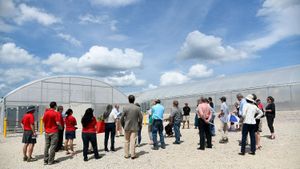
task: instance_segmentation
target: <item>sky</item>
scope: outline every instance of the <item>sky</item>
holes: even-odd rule
[[[99,79],[116,87],[125,93],[138,92],[149,90],[162,86],[181,84],[223,76],[228,76],[250,72],[261,71],[300,64],[300,0],[254,0],[250,1],[240,0],[189,0],[185,1],[179,0],[68,0],[61,1],[45,0],[0,0],[0,96],[4,96],[10,91],[33,80],[51,76],[64,75],[74,75],[87,76]]]

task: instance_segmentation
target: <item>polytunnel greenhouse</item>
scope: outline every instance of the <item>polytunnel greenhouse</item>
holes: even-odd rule
[[[245,96],[254,93],[260,98],[265,105],[267,96],[272,96],[275,98],[276,110],[299,110],[300,106],[300,65],[285,67],[277,69],[260,72],[255,72],[232,76],[228,76],[202,80],[200,81],[171,86],[160,87],[155,89],[140,93],[137,101],[142,103],[142,108],[145,110],[149,108],[152,100],[159,98],[169,113],[173,100],[177,99],[182,107],[184,103],[188,103],[192,110],[195,110],[197,101],[201,96],[206,97],[212,97],[213,101],[217,106],[217,112],[220,104],[219,98],[224,95],[227,99],[227,104],[232,105],[237,101],[236,94],[240,93]]]
[[[0,122],[3,123],[5,117],[7,120],[7,130],[16,132],[21,129],[20,121],[26,112],[27,106],[32,105],[36,106],[36,110],[35,116],[36,124],[38,127],[39,120],[51,101],[56,101],[58,105],[62,105],[65,109],[72,108],[74,112],[74,116],[79,120],[87,108],[92,107],[96,116],[103,112],[107,104],[119,104],[121,105],[127,103],[127,96],[120,91],[110,85],[96,79],[86,77],[74,76],[59,76],[57,77],[50,77],[34,81],[26,84],[12,91],[5,96],[4,97],[1,104],[1,117]],[[3,124],[0,124],[2,132]]]

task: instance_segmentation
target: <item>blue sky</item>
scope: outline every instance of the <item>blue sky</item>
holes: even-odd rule
[[[170,0],[166,1],[154,0],[67,0],[63,1],[43,0],[0,0],[0,97],[4,95],[11,90],[30,81],[44,77],[58,75],[80,75],[98,78],[119,88],[126,93],[147,90],[161,86],[186,83],[202,79],[271,69],[293,65],[300,64],[300,20],[300,0],[258,0],[250,1],[238,0],[234,1],[212,0]]]

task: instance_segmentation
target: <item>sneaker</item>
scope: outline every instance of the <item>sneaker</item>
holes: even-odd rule
[[[23,161],[27,161],[28,157],[26,155],[24,158],[23,156]]]
[[[49,163],[48,161],[48,165],[52,165],[60,162],[57,160],[53,160],[53,162]]]
[[[250,152],[247,154],[254,155],[255,155],[255,152]]]
[[[205,148],[199,147],[196,149],[201,150],[205,150]]]
[[[87,162],[88,160],[88,158],[84,158],[84,161]]]
[[[161,145],[161,148],[164,149],[166,148],[165,145]]]
[[[98,156],[95,156],[95,159],[100,159],[102,157]]]
[[[28,157],[27,162],[33,162],[39,160],[36,158],[31,158],[33,157],[29,158]]]
[[[175,142],[177,141],[173,142],[173,144],[180,144],[180,142]]]
[[[241,152],[237,154],[242,155],[244,156],[246,154],[243,152]]]
[[[108,148],[105,148],[105,151],[108,152],[109,152]]]
[[[156,146],[152,147],[152,150],[156,150],[160,149]]]
[[[48,161],[44,161],[44,165],[48,165]]]

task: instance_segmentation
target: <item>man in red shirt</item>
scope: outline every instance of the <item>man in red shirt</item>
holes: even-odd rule
[[[45,140],[44,159],[44,165],[51,165],[58,162],[59,161],[54,160],[55,154],[55,149],[57,145],[58,139],[58,129],[60,125],[61,127],[60,120],[57,110],[56,112],[57,105],[56,102],[51,102],[50,104],[50,108],[46,110],[43,117],[43,121],[45,130]],[[50,150],[50,155],[49,152],[49,148]]]
[[[62,113],[63,113],[63,106],[58,106],[57,110],[60,121],[61,127],[59,127],[58,134],[58,143],[56,147],[56,150],[54,151],[59,152],[57,151],[62,150],[64,149],[63,145],[63,141],[64,127],[64,121]]]
[[[34,145],[36,142],[36,135],[34,123],[34,117],[33,113],[35,112],[35,107],[33,106],[29,106],[26,113],[23,117],[22,122],[21,120],[21,125],[24,131],[23,136],[22,143],[24,143],[23,150],[24,158],[23,156],[23,161],[31,162],[37,160],[36,158],[32,158],[32,154],[34,146]]]

